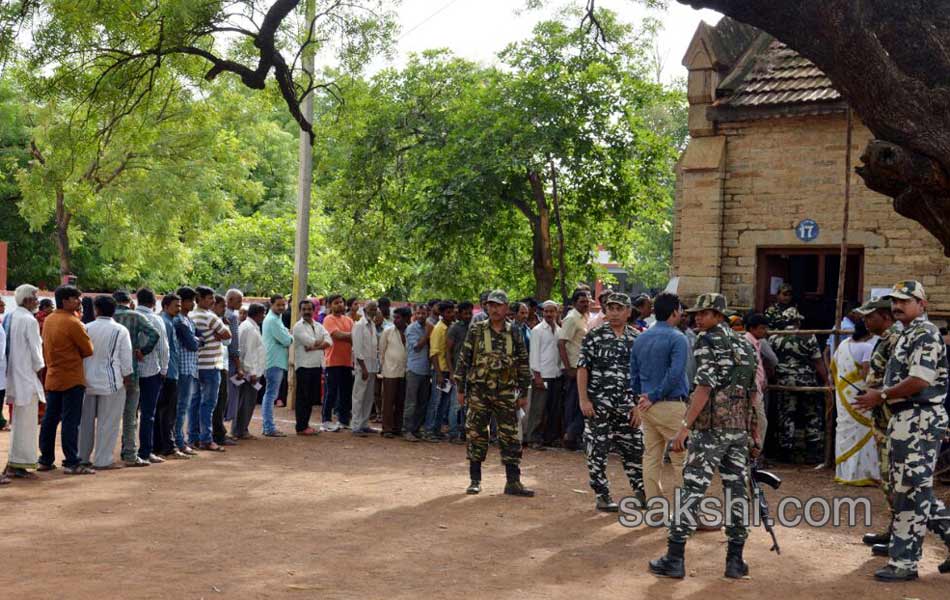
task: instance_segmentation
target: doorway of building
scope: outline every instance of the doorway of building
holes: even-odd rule
[[[757,248],[756,309],[761,311],[774,302],[778,285],[784,281],[793,286],[795,302],[805,318],[803,329],[829,329],[833,327],[840,265],[840,247],[803,247],[783,247]],[[851,307],[859,305],[862,299],[863,281],[863,247],[849,247],[846,259],[845,288],[845,312]]]

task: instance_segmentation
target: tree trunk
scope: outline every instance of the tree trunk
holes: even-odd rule
[[[56,241],[60,265],[60,277],[61,281],[65,281],[66,276],[71,274],[71,253],[68,236],[68,229],[72,214],[65,209],[64,196],[64,190],[60,187],[55,191],[56,197],[55,228],[54,235]]]
[[[874,141],[865,153],[866,166],[858,171],[870,188],[895,198],[894,210],[919,222],[944,245],[945,253],[950,253],[950,105],[947,83],[950,79],[950,21],[944,17],[950,10],[950,0],[933,0],[929,2],[897,2],[893,0],[783,0],[677,0],[682,4],[717,10],[737,20],[762,29],[788,45],[822,69],[875,136],[891,146]]]
[[[536,209],[536,214],[527,217],[532,228],[533,250],[533,270],[535,278],[535,297],[540,300],[549,299],[554,288],[555,270],[553,265],[552,250],[550,234],[550,214],[541,179],[538,173],[529,171],[528,176],[532,191],[532,196]]]
[[[560,289],[563,305],[567,305],[568,299],[565,248],[565,244],[562,224],[559,206],[559,200],[557,180],[557,174],[553,160],[549,159],[552,182],[552,197],[556,226],[558,237],[558,251],[559,265]]]

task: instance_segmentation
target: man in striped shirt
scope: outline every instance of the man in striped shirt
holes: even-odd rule
[[[131,308],[131,296],[125,290],[119,290],[112,294],[118,305],[113,319],[129,331],[135,360],[133,364],[133,373],[130,384],[126,386],[126,400],[123,417],[121,457],[126,466],[136,467],[149,466],[150,462],[138,457],[138,413],[140,398],[139,375],[139,362],[155,350],[160,338],[158,331],[145,316]]]
[[[199,339],[203,342],[198,351],[198,372],[199,402],[193,402],[190,411],[189,428],[192,445],[197,444],[199,449],[212,451],[223,452],[224,448],[215,443],[212,438],[212,419],[219,392],[221,372],[224,367],[224,349],[222,341],[231,339],[231,333],[228,327],[210,310],[216,300],[214,290],[205,286],[199,286],[195,289],[197,293],[197,306],[190,316],[195,326]]]

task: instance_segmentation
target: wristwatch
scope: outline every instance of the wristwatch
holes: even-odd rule
[[[685,419],[681,422],[683,428],[688,429],[690,429],[690,425],[687,423]]]
[[[881,399],[886,402],[887,401],[889,396],[888,396],[887,392],[882,390],[881,395]]]

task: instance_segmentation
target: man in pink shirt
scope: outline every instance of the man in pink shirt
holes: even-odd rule
[[[351,415],[353,383],[352,340],[353,320],[345,314],[346,306],[343,297],[337,293],[327,297],[326,304],[330,313],[325,318],[322,324],[333,340],[333,345],[326,350],[324,360],[327,391],[326,397],[322,410],[322,429],[326,431],[338,431],[342,428],[349,428]],[[334,407],[338,416],[338,421],[335,425],[332,421]]]

